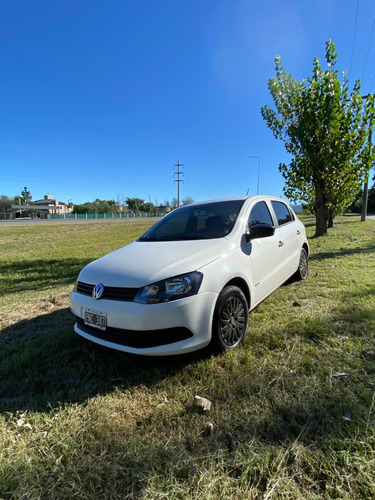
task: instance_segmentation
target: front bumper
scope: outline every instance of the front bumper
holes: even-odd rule
[[[104,346],[130,353],[155,356],[179,354],[190,352],[205,347],[211,341],[212,319],[218,294],[213,292],[206,292],[182,299],[160,304],[143,304],[111,300],[96,300],[91,297],[72,291],[70,303],[71,309],[76,318],[75,329],[76,333],[89,340]],[[86,309],[99,311],[107,316],[107,326],[105,331],[85,325],[83,319]]]

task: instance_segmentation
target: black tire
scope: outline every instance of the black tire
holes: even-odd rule
[[[248,323],[249,307],[244,293],[237,286],[228,286],[223,289],[218,298],[214,314],[212,332],[211,346],[214,352],[221,353],[227,350],[237,348],[242,342],[246,334]]]
[[[299,280],[303,280],[307,278],[308,276],[308,256],[306,251],[303,247],[300,255],[300,259],[298,268],[295,274],[296,279]]]

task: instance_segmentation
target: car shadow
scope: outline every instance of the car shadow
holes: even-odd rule
[[[17,410],[30,410],[47,411],[52,407],[67,403],[81,403],[94,395],[106,393],[117,386],[127,388],[141,384],[151,386],[181,370],[187,364],[192,364],[208,357],[209,353],[205,350],[186,355],[167,357],[150,357],[133,355],[99,346],[82,338],[73,331],[73,316],[67,308],[29,320],[23,320],[4,329],[0,338],[0,377],[2,382],[0,390],[0,412],[11,412]]]

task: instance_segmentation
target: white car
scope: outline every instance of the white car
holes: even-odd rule
[[[131,353],[147,355],[170,355],[190,352],[210,345],[217,353],[237,347],[244,339],[248,324],[248,313],[290,277],[295,274],[299,279],[307,278],[309,248],[304,227],[290,207],[281,199],[267,196],[229,198],[196,203],[176,209],[159,221],[136,241],[89,264],[80,273],[71,296],[71,309],[75,317],[75,331],[86,339],[111,348]]]

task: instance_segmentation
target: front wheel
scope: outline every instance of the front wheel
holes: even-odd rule
[[[303,280],[307,278],[308,274],[308,258],[306,250],[303,247],[301,251],[299,265],[295,275],[296,279],[301,280]]]
[[[244,294],[237,286],[227,286],[222,291],[219,296],[215,309],[213,323],[211,346],[213,350],[220,353],[226,350],[233,349],[239,346],[242,342],[246,334],[248,323],[248,304]]]

